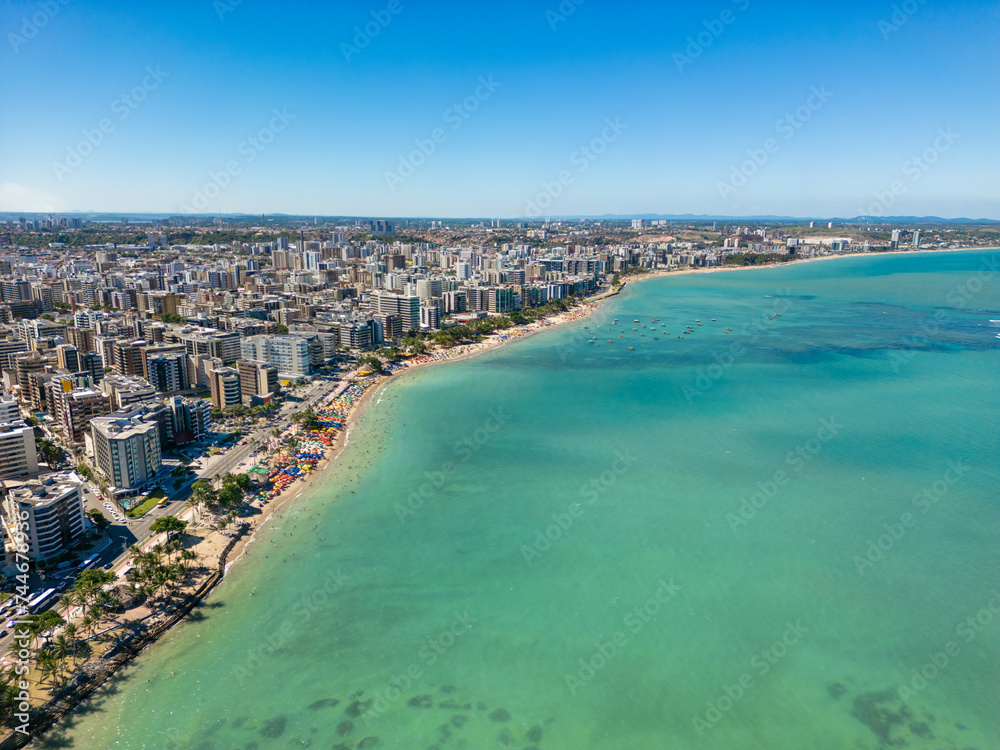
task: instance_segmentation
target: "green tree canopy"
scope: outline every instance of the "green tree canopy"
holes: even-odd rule
[[[151,525],[150,530],[154,533],[166,533],[169,541],[174,534],[184,531],[188,523],[177,518],[177,517],[168,515],[156,519]]]

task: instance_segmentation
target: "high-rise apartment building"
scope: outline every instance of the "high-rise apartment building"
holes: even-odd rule
[[[112,492],[116,494],[139,491],[154,479],[161,467],[161,453],[160,428],[156,421],[145,421],[141,416],[127,417],[113,415],[93,419],[90,426],[96,467],[112,486]]]
[[[258,403],[277,391],[279,386],[278,371],[277,367],[264,362],[254,361],[239,361],[236,366],[240,379],[242,400],[244,404],[251,405]]]
[[[258,361],[267,363],[277,368],[279,375],[288,378],[298,378],[309,374],[312,370],[312,359],[308,341],[304,337],[292,335],[264,335],[245,338],[241,344],[242,357],[243,361]]]
[[[70,549],[85,532],[84,507],[81,479],[72,471],[45,474],[27,481],[3,481],[3,494],[4,522],[8,536],[22,540],[27,544],[27,557],[33,560],[47,560],[57,557]]]
[[[7,423],[0,424],[0,479],[7,479],[31,476],[38,472],[37,450],[34,440],[34,429],[21,420],[17,420]]]
[[[223,409],[229,406],[240,405],[242,401],[242,395],[239,371],[229,366],[208,371],[212,404],[214,408]]]

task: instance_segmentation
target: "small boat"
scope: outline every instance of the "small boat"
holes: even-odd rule
[[[634,351],[634,348],[632,347],[628,347],[629,352],[630,351]]]
[[[727,328],[725,332],[731,332],[732,330],[731,328]]]
[[[641,322],[640,321],[639,319],[636,319],[632,322],[637,323]]]
[[[713,318],[712,317],[711,322],[716,322],[716,320],[717,319]]]

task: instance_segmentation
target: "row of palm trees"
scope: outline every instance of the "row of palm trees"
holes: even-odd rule
[[[102,622],[115,616],[122,604],[114,592],[104,587],[116,579],[114,573],[97,569],[82,572],[74,586],[59,600],[67,615],[74,606],[82,608],[83,616],[79,623],[68,622],[54,609],[25,617],[28,637],[29,662],[33,662],[37,670],[39,686],[47,684],[53,689],[59,689],[77,670],[78,660],[88,658],[92,652],[90,636]],[[0,725],[12,728],[20,683],[30,676],[15,674],[15,665],[0,671]]]
[[[72,607],[80,607],[82,611],[81,624],[85,632],[95,630],[103,621],[113,616],[113,614],[121,605],[120,599],[112,592],[103,587],[116,579],[116,575],[108,571],[94,569],[82,572],[73,587],[61,597],[60,603],[68,613]]]
[[[169,593],[184,583],[189,575],[192,564],[199,560],[199,555],[191,549],[184,549],[181,539],[174,539],[162,544],[158,544],[145,551],[134,545],[130,548],[132,567],[131,577],[136,593],[146,597],[155,597],[165,592]]]

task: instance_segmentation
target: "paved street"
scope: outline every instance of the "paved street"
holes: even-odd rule
[[[234,445],[216,455],[203,457],[193,464],[197,471],[195,478],[188,475],[183,485],[175,491],[169,492],[166,504],[156,507],[139,519],[126,518],[123,523],[116,522],[90,482],[85,480],[83,488],[85,512],[95,509],[100,510],[110,523],[105,533],[107,538],[99,543],[108,545],[99,552],[95,567],[116,568],[128,558],[128,550],[132,545],[141,544],[149,538],[151,525],[157,518],[168,515],[178,516],[185,508],[191,493],[191,486],[197,479],[217,477],[234,470],[242,463],[248,460],[253,450],[269,440],[274,428],[287,429],[290,424],[290,416],[316,404],[337,385],[337,381],[318,379],[304,387],[296,389],[294,398],[302,400],[288,401],[275,413],[276,418],[269,419],[264,427],[244,436]],[[73,584],[76,567],[57,573],[33,578],[31,589],[33,594],[56,587],[59,596]],[[0,654],[6,653],[14,636],[12,632],[0,638]],[[12,618],[8,616],[0,624],[0,631],[9,630],[8,623]],[[165,490],[172,486],[173,479],[168,476],[164,479]],[[59,600],[54,597],[53,605]]]

